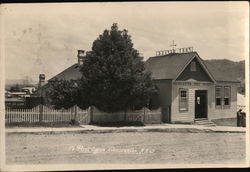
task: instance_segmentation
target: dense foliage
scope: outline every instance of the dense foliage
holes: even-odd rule
[[[82,107],[86,107],[92,105],[105,112],[114,112],[124,110],[128,110],[139,109],[147,104],[152,91],[153,86],[150,73],[145,71],[143,59],[137,50],[133,48],[133,44],[131,40],[131,37],[126,30],[120,31],[118,28],[117,24],[113,24],[110,30],[106,30],[93,42],[92,51],[89,51],[83,58],[83,63],[80,70],[82,74],[82,79],[76,82],[60,80],[53,83],[49,92],[51,103],[53,104],[58,108],[62,107],[67,108],[76,104]]]
[[[49,84],[49,88],[46,93],[47,94],[49,98],[48,101],[56,108],[64,108],[66,109],[71,107],[75,105],[77,105],[82,108],[84,109],[88,107],[87,99],[84,99],[82,93],[81,88],[81,84],[79,81],[55,80]]]
[[[110,30],[106,30],[93,42],[92,49],[84,58],[81,70],[82,74],[82,81],[81,79],[83,95],[89,98],[89,103],[106,112],[113,112],[130,109],[138,109],[147,104],[152,88],[152,83],[150,73],[146,72],[145,69],[143,59],[137,50],[133,48],[133,44],[131,40],[131,37],[126,30],[120,31],[118,28],[117,24],[113,24]]]

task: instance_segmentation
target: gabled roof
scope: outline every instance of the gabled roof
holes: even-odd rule
[[[76,80],[81,78],[80,68],[77,62],[76,64],[74,64],[66,69],[60,73],[56,75],[50,79],[49,79],[47,83],[42,86],[42,87],[37,89],[34,93],[34,95],[40,93],[38,92],[42,89],[47,89],[49,86],[49,82],[56,80],[56,79],[60,80],[64,79],[62,80]]]
[[[146,69],[152,72],[152,78],[155,79],[175,79],[180,72],[184,69],[184,66],[186,66],[188,62],[192,60],[195,55],[197,55],[197,53],[195,52],[192,52],[188,53],[184,53],[170,54],[162,56],[151,57],[146,61],[145,65]]]
[[[61,80],[61,79],[66,80],[76,80],[81,78],[80,68],[78,64],[77,63],[73,65],[63,71],[50,79],[47,81],[52,81],[56,79]]]
[[[182,53],[170,54],[162,56],[151,57],[145,62],[145,66],[147,70],[151,71],[153,79],[171,79],[175,80],[182,72],[191,61],[195,58],[198,60],[211,79],[214,81],[224,81],[237,82],[231,78],[233,77],[228,76],[227,73],[223,72],[220,70],[221,66],[213,66],[200,58],[197,52],[189,52],[187,53]],[[76,63],[63,71],[57,75],[48,80],[48,82],[55,80],[56,78],[59,80],[63,79],[66,80],[75,80],[80,79],[82,75],[81,74],[79,65]],[[46,88],[48,85],[48,83],[44,85],[43,84],[42,88]]]
[[[195,58],[197,58],[200,63],[209,76],[213,81],[226,81],[235,82],[235,80],[231,79],[230,76],[227,76],[227,73],[220,71],[221,66],[216,67],[211,65],[200,58],[197,52],[189,52],[187,53],[182,53],[170,54],[162,56],[151,57],[146,61],[145,65],[146,69],[152,72],[152,78],[155,79],[170,79],[175,80],[182,72],[191,61]]]

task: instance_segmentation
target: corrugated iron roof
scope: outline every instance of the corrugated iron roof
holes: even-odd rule
[[[151,57],[146,61],[145,65],[146,69],[152,72],[152,75],[153,79],[172,79],[176,78],[179,73],[183,70],[184,66],[186,66],[189,61],[198,53],[195,52],[191,52],[187,53],[184,53],[170,54],[162,56]]]
[[[152,72],[152,78],[155,79],[175,79],[180,72],[185,68],[190,61],[190,60],[196,56],[199,57],[198,53],[196,52],[189,52],[187,53],[182,53],[170,54],[162,56],[150,57],[146,62],[146,66],[145,64],[146,69]],[[200,58],[210,74],[216,81],[221,81],[238,82],[226,73],[221,70],[220,70],[222,66],[218,66],[212,65]]]
[[[47,83],[42,86],[42,87],[37,89],[33,94],[34,95],[39,94],[40,90],[43,89],[47,89],[49,86],[49,82],[56,80],[56,79],[61,80],[76,80],[80,79],[82,75],[80,71],[80,68],[77,62],[76,64],[74,64],[66,69],[60,73],[56,75],[50,79],[49,79]]]
[[[48,81],[52,81],[56,79],[57,78],[59,80],[63,79],[64,80],[76,80],[81,78],[80,68],[78,64],[77,63],[73,65],[63,71],[57,75],[48,80]]]
[[[223,68],[223,66],[211,64],[207,61],[204,61],[203,59],[204,64],[205,64],[209,71],[214,77],[216,81],[220,81],[233,82],[240,82],[238,81],[234,78],[235,77],[230,76],[230,74],[222,70],[221,68]]]
[[[198,53],[196,52],[190,52],[186,53],[182,53],[170,54],[162,56],[151,57],[146,61],[145,65],[146,69],[152,72],[152,75],[153,79],[175,79],[177,76],[188,64],[195,56],[199,57]],[[52,81],[56,79],[56,77],[59,81],[61,79],[68,80],[75,80],[80,79],[82,75],[81,74],[79,65],[76,63],[50,79],[47,81]],[[237,81],[235,80],[226,73],[220,70],[221,66],[218,66],[212,65],[208,62],[205,61],[200,58],[206,67],[208,71],[216,81],[228,81],[233,82]],[[43,87],[43,88],[47,87],[47,83]]]

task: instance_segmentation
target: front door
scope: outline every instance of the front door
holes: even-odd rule
[[[195,93],[195,118],[207,118],[207,90],[196,90]]]

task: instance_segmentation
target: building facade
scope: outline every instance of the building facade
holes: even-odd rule
[[[151,57],[146,62],[146,66],[147,70],[151,71],[158,93],[152,97],[151,104],[152,108],[162,107],[162,116],[163,122],[174,123],[191,123],[198,119],[206,119],[210,120],[222,118],[231,118],[236,117],[237,107],[237,89],[239,82],[233,80],[224,73],[221,73],[219,69],[214,66],[211,66],[203,61],[196,52],[190,52],[186,53],[173,53],[161,56]]]

